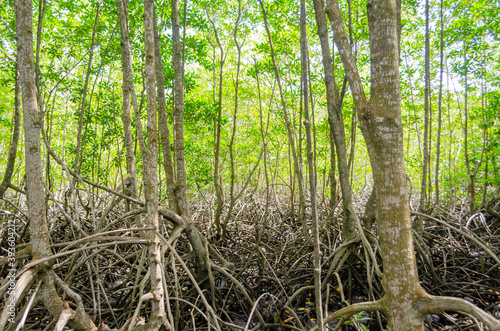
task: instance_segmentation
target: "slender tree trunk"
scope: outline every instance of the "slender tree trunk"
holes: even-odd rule
[[[306,223],[304,218],[305,204],[305,197],[303,189],[304,188],[303,181],[304,183],[303,176],[298,158],[298,154],[291,122],[290,121],[280,76],[276,62],[274,47],[272,41],[271,34],[267,20],[267,13],[265,8],[263,2],[259,0],[259,3],[261,7],[264,20],[265,27],[267,34],[271,52],[271,57],[273,65],[275,77],[278,87],[280,93],[281,103],[283,110],[285,124],[293,161],[294,169],[294,173],[297,179],[299,198],[299,221],[304,229],[306,229]]]
[[[327,91],[327,100],[328,120],[330,127],[330,134],[334,141],[337,154],[337,158],[340,184],[342,192],[342,197],[344,213],[343,232],[343,240],[347,241],[353,238],[357,232],[356,228],[359,221],[352,205],[352,191],[349,179],[349,173],[346,148],[345,139],[345,133],[342,120],[340,99],[338,87],[335,82],[334,72],[328,37],[327,23],[323,5],[320,0],[315,0],[314,4],[316,21],[318,26],[318,34],[320,39],[322,51],[324,71],[325,71],[325,83]]]
[[[350,148],[348,163],[348,169],[350,176],[350,183],[352,187],[353,176],[354,158],[355,154],[356,134],[356,111],[353,111],[351,118],[351,129],[349,146]],[[354,42],[352,24],[352,5],[351,0],[348,0],[348,23],[349,41],[351,48],[355,48]],[[343,94],[341,98],[343,101]],[[355,54],[354,54],[356,59],[356,52]],[[342,106],[339,107],[342,109]],[[343,88],[344,90],[344,85]]]
[[[425,40],[425,71],[424,78],[425,82],[424,93],[424,126],[423,149],[423,165],[420,196],[420,204],[419,208],[420,212],[424,212],[427,207],[427,182],[429,163],[429,102],[430,80],[430,67],[429,22],[429,0],[426,0],[425,6],[426,20],[425,27],[426,25]],[[416,225],[418,231],[423,231],[423,219],[419,218]]]
[[[443,75],[443,60],[444,56],[443,52],[444,44],[443,40],[444,36],[444,29],[443,6],[443,0],[441,0],[440,5],[440,80],[439,84],[438,107],[438,117],[437,121],[438,126],[436,147],[436,151],[435,182],[435,200],[438,205],[440,201],[439,192],[439,171],[440,165],[441,139],[442,111],[442,97]]]
[[[303,87],[302,76],[301,78],[300,85],[299,112],[298,121],[298,125],[296,119],[297,119],[296,114],[296,107],[293,107],[292,112],[292,122],[291,120],[292,132],[294,133],[296,132],[295,128],[298,126],[298,134],[296,135],[297,147],[297,157],[299,165],[300,172],[304,175],[304,171],[303,156],[302,152],[303,150],[303,133],[302,129],[303,115]],[[299,210],[300,219],[305,219],[305,205],[303,209]],[[305,190],[307,186],[307,176],[304,180],[304,188],[298,188],[304,190]],[[304,234],[307,234],[306,228],[304,225]],[[286,83],[286,77],[285,80]]]
[[[321,330],[323,329],[323,316],[321,287],[321,256],[319,230],[316,206],[317,194],[314,161],[314,155],[309,108],[308,73],[308,45],[307,40],[306,11],[305,0],[301,0],[300,5],[300,34],[301,56],[302,78],[302,85],[304,105],[304,124],[306,131],[307,157],[308,165],[310,191],[311,209],[311,218],[313,230],[314,258],[314,275],[315,293],[316,315],[318,325]]]
[[[487,192],[488,184],[488,166],[489,160],[488,153],[485,158],[484,177],[483,191],[481,204],[483,207],[486,203]],[[484,113],[484,109],[487,105],[487,102],[485,105],[485,100],[484,96],[486,92],[485,82],[484,81],[484,76],[482,81],[481,88],[481,107],[483,118],[483,122],[486,122],[485,114]],[[486,143],[488,140],[489,136],[488,127],[485,126],[483,129],[483,152],[485,149]]]
[[[337,191],[336,168],[336,159],[335,144],[333,134],[333,130],[330,129],[329,132],[330,157],[330,170],[329,174],[330,182],[330,198],[329,205],[331,210],[330,212],[331,214],[330,219],[333,220],[334,218],[334,210],[338,202],[337,195]]]
[[[455,198],[455,189],[454,182],[452,179],[452,173],[451,169],[454,169],[452,162],[452,155],[454,152],[452,147],[453,145],[453,135],[454,131],[453,127],[451,123],[452,119],[451,120],[450,94],[449,73],[446,65],[447,73],[446,77],[447,79],[447,111],[448,123],[449,133],[448,131],[449,138],[449,142],[448,147],[449,145],[448,164],[449,174],[448,178],[449,182],[449,204],[453,205]]]
[[[411,104],[415,118],[417,118],[416,106],[415,105],[414,96],[410,71],[410,67],[408,63],[407,57],[405,57],[406,70],[408,77],[409,86],[411,94]],[[415,126],[415,130],[417,135],[418,145],[418,151],[421,158],[422,155],[422,145],[420,132],[418,122],[417,120],[414,120]]]
[[[126,194],[135,198],[137,198],[136,160],[132,132],[132,125],[130,107],[131,88],[130,83],[133,84],[132,61],[130,45],[130,40],[128,18],[128,0],[117,0],[120,24],[121,39],[122,81],[122,89],[123,93],[122,106],[123,108],[122,121],[124,129],[124,137],[126,153],[126,160],[127,172],[130,176],[130,178],[127,185]]]
[[[234,160],[234,141],[236,134],[237,123],[238,105],[238,95],[239,79],[241,63],[241,47],[237,39],[237,33],[239,24],[241,17],[241,0],[240,0],[238,4],[238,16],[233,33],[233,39],[237,48],[238,57],[237,64],[235,86],[234,107],[233,118],[233,122],[230,141],[228,146],[230,157],[231,176],[230,191],[230,200],[229,205],[228,212],[222,226],[222,231],[221,235],[223,239],[227,235],[227,225],[236,201],[234,191],[236,175]]]
[[[464,134],[464,155],[467,172],[470,180],[468,190],[469,213],[472,214],[474,210],[475,198],[475,183],[474,172],[471,168],[470,162],[468,154],[468,77],[467,54],[466,44],[464,40],[463,44],[464,62],[464,100],[464,124],[463,128]]]
[[[82,134],[85,111],[86,101],[88,89],[88,85],[90,77],[92,66],[92,62],[94,53],[95,43],[96,30],[100,12],[100,2],[97,2],[97,6],[96,13],[92,35],[91,44],[89,52],[89,58],[82,95],[82,102],[81,100],[79,119],[77,130],[77,136],[75,156],[75,162],[74,166],[75,172],[79,174],[81,166],[80,162],[82,146]],[[72,182],[76,184],[76,181]]]
[[[167,118],[166,102],[163,67],[162,62],[160,37],[156,20],[156,10],[155,13],[154,21],[155,47],[155,65],[157,89],[158,114],[159,130],[160,134],[163,158],[165,174],[166,174],[167,190],[167,195],[170,209],[175,207],[175,197],[174,192],[175,180],[172,159],[170,141],[170,135]]]
[[[267,160],[267,142],[266,138],[267,134],[267,130],[269,125],[269,112],[266,128],[264,126],[261,92],[259,74],[259,70],[257,64],[254,58],[256,78],[258,97],[259,107],[258,106],[259,111],[260,127],[261,135],[263,146],[263,154],[264,172],[266,183],[266,202],[263,220],[266,221],[268,215],[270,198],[270,190],[268,169]],[[255,229],[256,237],[256,241],[257,245],[260,243],[264,228],[264,226],[257,220]],[[292,201],[293,199],[293,192],[292,194]]]
[[[163,286],[164,269],[161,263],[162,259],[161,246],[160,238],[154,233],[159,231],[158,181],[157,172],[158,161],[157,156],[158,147],[157,136],[155,70],[155,53],[154,0],[146,0],[144,4],[145,48],[145,73],[147,104],[147,151],[143,154],[144,174],[145,198],[146,210],[147,214],[146,219],[146,225],[154,230],[145,233],[149,243],[148,249],[149,257],[149,264],[152,299],[151,317],[147,324],[139,329],[148,330],[158,330],[164,325],[169,328],[169,324],[166,317],[165,306],[165,290]],[[140,117],[135,119],[140,122]]]
[[[222,180],[220,172],[220,156],[221,134],[222,104],[223,100],[222,99],[223,85],[225,57],[225,49],[226,45],[222,45],[215,23],[210,17],[208,9],[206,9],[207,16],[212,25],[217,44],[220,50],[219,69],[218,96],[218,101],[217,117],[215,129],[214,161],[214,184],[216,199],[216,205],[215,222],[217,233],[220,237],[223,231],[223,227],[221,223],[221,218],[224,206],[224,198],[222,184]],[[238,17],[237,24],[239,23],[239,15]],[[214,86],[214,96],[215,94],[215,84]]]
[[[195,254],[198,267],[198,278],[202,279],[207,276],[208,264],[208,254],[204,243],[206,240],[196,228],[192,222],[187,197],[187,182],[184,141],[184,84],[180,38],[179,0],[172,0],[171,4],[172,16],[172,30],[173,50],[172,61],[174,72],[174,85],[173,106],[174,128],[174,154],[176,162],[176,181],[174,190],[177,209],[180,213],[180,215],[186,223],[186,233]]]
[[[140,118],[140,109],[142,109],[143,98],[144,94],[141,97],[141,104],[140,108],[137,102],[137,97],[134,85],[133,71],[132,66],[132,55],[130,43],[130,39],[128,19],[128,0],[117,0],[120,13],[123,9],[123,17],[121,13],[120,15],[121,41],[122,65],[123,83],[122,87],[124,91],[124,117],[125,115],[125,105],[127,110],[128,115],[130,118],[130,100],[134,111],[137,139],[141,153],[144,156],[146,148],[144,141],[143,130]],[[133,144],[134,141],[131,134],[130,135],[132,152],[134,147]],[[129,161],[130,156],[127,148],[127,164]],[[127,130],[124,123],[124,127],[125,135],[128,135]],[[127,136],[126,139],[125,137],[127,147]],[[128,118],[127,121],[127,127],[128,125]]]
[[[350,176],[350,184],[352,185],[353,178],[354,174],[354,166],[355,150],[357,130],[356,119],[356,112],[354,111],[351,118],[351,124],[350,145],[350,149],[348,163],[348,169]]]

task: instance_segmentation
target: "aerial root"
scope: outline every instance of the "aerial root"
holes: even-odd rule
[[[343,308],[331,314],[326,318],[324,319],[324,323],[326,324],[338,318],[344,318],[346,319],[357,313],[364,311],[384,311],[383,302],[384,298],[374,301],[364,302],[353,304]],[[318,325],[310,331],[318,331]]]
[[[61,313],[54,329],[56,331],[62,331],[68,322],[68,321],[74,317],[74,312],[69,306],[67,302],[65,304],[66,307]]]
[[[29,290],[29,286],[32,282],[34,278],[34,272],[30,271],[23,274],[18,280],[15,285],[14,290],[10,294],[8,300],[9,304],[6,304],[0,316],[0,329],[3,330],[9,318],[10,314],[10,310],[13,305],[15,307],[22,294],[25,290]]]
[[[423,296],[417,303],[418,308],[422,315],[447,311],[455,311],[475,318],[486,325],[490,331],[500,331],[500,320],[496,319],[485,311],[469,302],[463,299],[459,298],[444,296],[435,296],[429,295],[427,296]]]
[[[129,326],[123,328],[124,330],[131,331],[135,326],[144,325],[143,320],[138,317],[143,302],[154,299],[153,298],[153,293],[149,292],[141,296],[135,310],[133,315],[130,320],[126,323]]]
[[[452,311],[464,314],[476,319],[486,325],[490,331],[500,331],[500,320],[496,319],[488,313],[464,299],[444,296],[433,296],[426,293],[419,296],[419,299],[415,302],[414,306],[420,313],[423,316],[434,313],[439,313],[445,311]],[[341,322],[346,320],[355,314],[364,311],[379,311],[384,312],[385,297],[375,301],[364,302],[353,304],[343,308],[329,315],[323,322],[326,324],[338,318],[341,318]],[[310,331],[318,331],[318,325]],[[337,326],[344,324],[338,323]]]

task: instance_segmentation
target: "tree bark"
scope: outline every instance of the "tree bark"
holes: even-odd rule
[[[425,82],[424,93],[424,126],[423,149],[423,166],[421,182],[420,201],[419,211],[422,212],[426,211],[428,199],[427,194],[427,179],[429,168],[429,102],[430,80],[430,67],[429,22],[429,5],[428,0],[426,0],[425,6],[426,20],[425,27],[426,25],[425,36],[425,71],[424,78]],[[416,225],[417,231],[422,232],[423,230],[423,218],[418,218]]]
[[[130,176],[127,187],[126,194],[135,198],[137,198],[136,160],[132,132],[132,124],[130,110],[130,101],[131,91],[130,82],[133,83],[132,70],[132,60],[130,46],[130,40],[128,20],[128,0],[117,0],[119,15],[121,38],[121,55],[122,67],[122,89],[123,93],[122,106],[123,108],[122,121],[124,129],[124,137],[126,153],[126,160],[127,172]]]
[[[175,197],[174,192],[175,180],[172,159],[170,141],[170,135],[167,118],[166,102],[163,67],[162,62],[160,37],[156,20],[156,13],[154,20],[155,48],[155,64],[157,91],[158,113],[159,128],[162,150],[167,186],[167,195],[170,209],[175,207]]]
[[[335,32],[334,38],[340,53],[353,95],[361,129],[367,145],[373,172],[376,203],[376,216],[384,269],[383,285],[385,293],[384,300],[384,309],[390,330],[423,330],[422,315],[413,307],[417,297],[425,293],[419,285],[416,264],[413,249],[412,229],[407,200],[406,177],[404,163],[402,127],[400,113],[399,62],[399,52],[397,26],[397,13],[395,1],[373,0],[368,2],[368,15],[370,34],[371,78],[371,101],[367,101],[344,28],[338,2],[333,0],[327,10]]]
[[[208,253],[204,244],[206,240],[203,236],[192,223],[187,196],[187,182],[184,141],[184,84],[180,38],[179,0],[172,0],[171,4],[172,16],[172,29],[173,51],[172,59],[174,72],[174,85],[173,106],[174,128],[174,154],[176,162],[176,181],[174,190],[178,213],[186,223],[186,234],[194,251],[198,267],[198,278],[201,279],[206,277],[208,270]]]
[[[30,222],[29,227],[33,261],[52,256],[49,239],[49,233],[45,210],[45,188],[41,158],[40,131],[42,124],[42,119],[39,115],[35,79],[35,74],[33,54],[32,15],[32,2],[28,0],[15,0],[14,4],[16,23],[18,62],[18,67],[20,75],[20,83],[22,95],[23,121],[25,140],[25,169],[27,189],[27,200]],[[64,303],[57,293],[54,282],[56,277],[49,262],[40,264],[37,268],[37,275],[42,284],[38,295],[51,316],[58,317],[64,308]],[[78,330],[98,330],[80,305],[74,312],[74,316],[67,322],[69,326]]]
[[[159,330],[161,326],[168,323],[165,310],[165,290],[163,287],[163,272],[161,246],[160,238],[154,233],[159,231],[158,183],[157,170],[157,153],[158,149],[157,136],[156,103],[155,69],[154,6],[154,0],[146,0],[144,4],[145,48],[145,73],[147,105],[147,151],[143,154],[144,174],[145,198],[147,216],[146,217],[146,225],[154,230],[146,232],[146,238],[149,242],[148,250],[149,256],[149,266],[151,274],[152,307],[150,319],[143,329],[146,330]],[[135,121],[141,121],[137,117]]]
[[[262,12],[266,31],[271,52],[271,58],[273,65],[274,72],[280,94],[281,102],[288,140],[290,145],[294,168],[294,173],[297,179],[299,196],[299,221],[303,228],[304,234],[306,230],[306,221],[304,216],[305,210],[305,197],[303,189],[304,187],[304,180],[298,156],[297,148],[301,148],[296,146],[292,126],[287,109],[287,105],[284,96],[283,89],[279,72],[276,62],[275,52],[267,19],[267,13],[265,8],[263,2],[259,0],[259,2]],[[293,200],[293,193],[292,198]]]
[[[439,69],[440,71],[438,99],[438,117],[437,121],[438,123],[436,149],[435,182],[435,198],[436,204],[440,204],[439,189],[439,176],[441,144],[441,137],[442,115],[442,98],[443,76],[443,62],[444,56],[443,52],[444,44],[444,29],[443,6],[443,0],[441,0],[440,5],[440,62]]]
[[[328,120],[330,128],[330,134],[334,141],[337,154],[337,159],[340,185],[341,185],[344,214],[343,231],[343,240],[347,241],[353,238],[357,232],[356,228],[359,221],[352,205],[352,189],[349,180],[349,173],[346,148],[345,139],[345,132],[342,119],[340,107],[341,107],[338,87],[335,81],[332,57],[331,56],[328,35],[328,27],[324,11],[324,5],[320,0],[314,0],[315,14],[322,51],[323,61],[323,65],[325,73],[325,82],[327,93],[327,100]],[[351,51],[349,43],[345,46]]]
[[[446,310],[466,311],[480,317],[482,321],[495,330],[500,327],[500,322],[464,300],[446,297],[433,297],[427,294],[419,284],[413,243],[411,222],[409,209],[403,146],[403,135],[401,117],[401,95],[399,83],[399,54],[397,18],[397,5],[395,0],[370,0],[367,5],[369,29],[371,68],[371,99],[367,101],[363,88],[346,35],[339,6],[337,0],[331,0],[327,12],[335,31],[334,38],[339,50],[349,82],[360,122],[360,127],[366,142],[373,173],[376,202],[376,214],[381,255],[384,269],[382,283],[385,293],[383,298],[374,302],[358,304],[343,308],[347,311],[366,310],[381,310],[386,314],[388,330],[399,330],[403,331],[423,330],[423,316],[428,313]],[[332,314],[332,318],[336,318],[340,314]],[[331,320],[329,316],[324,322]]]
[[[304,124],[306,131],[307,157],[308,165],[311,205],[311,215],[314,252],[314,273],[315,295],[316,317],[319,328],[323,329],[323,317],[321,285],[321,256],[319,230],[316,206],[316,201],[317,195],[314,156],[313,144],[311,130],[311,124],[309,110],[308,69],[308,51],[305,0],[301,0],[300,5],[300,46],[301,50],[302,86],[304,106]]]

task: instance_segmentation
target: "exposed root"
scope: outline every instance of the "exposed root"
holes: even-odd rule
[[[5,326],[9,318],[13,318],[15,315],[15,308],[23,292],[28,289],[34,278],[34,273],[31,271],[29,271],[19,277],[19,278],[15,284],[15,288],[10,294],[7,301],[8,302],[4,307],[0,316],[0,328],[1,330],[5,329]]]
[[[204,280],[196,279],[197,262],[187,239],[185,220],[166,210],[159,211],[167,220],[155,234],[161,236],[161,259],[165,280],[166,318],[173,329],[195,329],[231,330],[242,329],[247,325],[247,330],[276,329],[303,330],[314,327],[316,317],[312,282],[311,242],[304,238],[300,225],[294,224],[295,215],[281,214],[273,203],[267,206],[254,195],[238,200],[228,226],[228,237],[214,244],[202,239],[213,237],[208,227],[211,209],[198,201],[192,205],[193,222],[200,235],[208,270]],[[54,329],[66,319],[66,326],[78,330],[109,330],[145,329],[154,324],[160,328],[169,328],[163,319],[155,321],[151,314],[151,306],[140,299],[153,295],[147,264],[147,243],[139,233],[150,229],[131,226],[129,219],[145,212],[142,208],[127,212],[126,201],[122,200],[102,219],[99,210],[94,211],[99,224],[94,229],[91,216],[80,215],[81,228],[90,235],[82,239],[56,205],[49,205],[48,216],[54,225],[51,234],[53,255],[42,261],[26,261],[28,249],[18,254],[19,276],[41,272],[31,281],[41,281],[37,294],[33,292],[34,286],[27,285],[17,304],[28,311],[15,319],[18,327],[24,319],[26,328]],[[427,327],[442,331],[447,326],[465,327],[474,324],[474,319],[494,330],[498,323],[493,317],[499,314],[500,265],[498,261],[498,221],[485,214],[490,234],[479,218],[470,222],[468,230],[464,226],[470,218],[459,211],[447,210],[429,217],[423,236],[415,240],[421,284],[430,295],[418,301]],[[324,309],[328,328],[337,328],[345,322],[363,324],[371,330],[385,329],[386,321],[378,314],[357,314],[362,311],[383,309],[383,290],[374,266],[380,263],[376,241],[369,240],[375,258],[366,250],[359,236],[345,243],[334,229],[329,232],[328,246],[323,245],[322,274]],[[255,222],[261,222],[265,214],[266,224],[259,245],[255,246]],[[40,264],[55,261],[52,270],[44,270]],[[105,208],[110,196],[103,194],[101,198],[108,200],[98,204]],[[6,277],[6,267],[0,266],[0,277]],[[28,247],[24,238],[18,247]],[[464,298],[466,302],[454,298],[448,300],[450,296]],[[48,306],[37,303],[56,302]],[[365,320],[356,320],[360,316],[367,316]],[[14,330],[12,323],[7,330]]]

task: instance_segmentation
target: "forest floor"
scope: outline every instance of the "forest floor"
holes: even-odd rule
[[[303,330],[314,326],[316,321],[311,236],[303,232],[294,215],[286,214],[289,207],[283,202],[270,204],[266,214],[265,204],[249,195],[239,202],[229,223],[228,237],[218,241],[213,235],[209,241],[224,259],[234,264],[234,271],[226,273],[212,267],[213,282],[206,280],[203,292],[221,320],[223,330],[260,329],[264,323],[270,330]],[[57,208],[48,211],[53,251],[59,253],[101,243],[112,245],[83,250],[56,259],[54,269],[82,298],[87,309],[97,325],[104,323],[110,327],[120,327],[134,313],[140,294],[148,290],[145,250],[135,244],[111,244],[123,237],[140,237],[138,232],[120,230],[134,228],[134,218],[119,219],[125,212],[121,205],[105,213],[105,198],[101,207],[97,204],[95,218],[89,209],[80,209],[80,222],[89,234],[102,234],[92,242],[83,240],[71,247],[67,246],[81,238]],[[468,216],[460,204],[452,208],[435,208],[429,212],[435,219],[427,219],[423,234],[415,234],[415,246],[421,283],[429,294],[464,298],[500,319],[500,266],[497,262],[500,255],[500,218],[482,210]],[[383,294],[380,279],[366,267],[366,255],[360,243],[354,243],[348,255],[334,256],[343,242],[338,224],[327,223],[342,216],[328,217],[325,209],[320,209],[322,235],[323,264],[322,268],[324,313],[335,311],[349,304],[380,298]],[[188,266],[186,271],[167,250],[164,263],[171,311],[177,330],[207,330],[206,308],[188,276],[196,270],[187,240],[183,234],[175,245],[176,249]],[[470,317],[447,312],[424,317],[426,330],[481,330],[482,326]],[[361,312],[345,322],[343,330],[380,330],[386,325],[382,314]],[[192,205],[192,213],[199,229],[209,237],[215,232],[212,225],[213,211],[205,202]],[[26,330],[52,330],[53,326],[42,305],[38,304],[31,309],[26,322]],[[27,241],[25,216],[20,212],[8,214],[3,210],[3,218],[18,217],[19,251]],[[7,274],[6,264],[0,264],[0,279],[4,284]],[[264,229],[260,242],[256,243],[256,224]],[[25,295],[20,312],[25,308],[33,289]],[[170,233],[172,226],[165,220],[163,233]],[[148,316],[149,307],[146,303],[141,310],[141,316]],[[6,297],[3,291],[0,308],[5,304]],[[20,260],[19,270],[29,260]],[[339,321],[328,324],[333,329]]]

